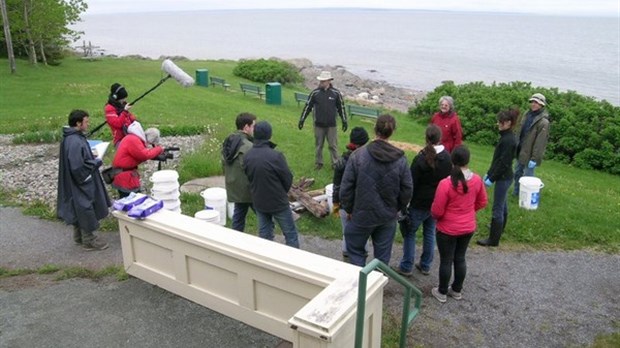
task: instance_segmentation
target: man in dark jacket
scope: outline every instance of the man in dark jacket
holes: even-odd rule
[[[271,142],[272,129],[269,123],[264,120],[255,125],[254,132],[254,145],[245,156],[244,163],[244,169],[250,183],[253,205],[258,218],[260,237],[270,240],[274,240],[274,219],[277,221],[284,234],[287,246],[288,245],[299,249],[298,234],[289,205],[288,192],[292,184],[293,176],[282,153],[274,150],[276,144]]]
[[[222,146],[222,160],[225,178],[225,184],[228,202],[234,203],[234,210],[232,220],[232,229],[243,232],[245,227],[247,212],[252,206],[252,200],[249,181],[243,169],[244,157],[247,152],[252,148],[253,134],[256,121],[256,116],[250,113],[240,113],[236,119],[236,125],[237,131],[229,135],[225,140]]]
[[[359,266],[364,266],[366,261],[365,246],[369,236],[372,240],[374,257],[389,265],[396,226],[398,212],[404,210],[411,199],[413,188],[411,173],[408,167],[406,158],[403,151],[388,143],[388,139],[396,128],[396,120],[390,115],[381,115],[377,120],[375,127],[376,139],[365,146],[353,152],[348,161],[345,170],[340,189],[340,200],[341,206],[349,215],[349,222],[345,229],[345,237],[347,249],[351,263]]]
[[[111,203],[98,169],[102,164],[102,159],[94,157],[85,135],[89,125],[89,116],[87,112],[80,110],[73,110],[69,116],[69,126],[63,127],[63,139],[60,146],[57,203],[57,217],[61,219],[66,223],[72,225],[74,230],[73,237],[75,244],[81,244],[86,251],[107,249],[108,244],[93,234],[99,227],[99,221],[107,216]]]
[[[326,137],[328,144],[332,167],[334,167],[338,159],[337,146],[336,116],[336,112],[339,114],[342,121],[342,131],[345,132],[348,127],[347,118],[344,103],[344,99],[339,90],[333,87],[331,83],[333,79],[330,71],[322,71],[317,78],[319,81],[319,86],[311,92],[303,110],[297,127],[301,130],[309,113],[313,110],[315,143],[315,169],[321,169],[323,165],[323,147]]]

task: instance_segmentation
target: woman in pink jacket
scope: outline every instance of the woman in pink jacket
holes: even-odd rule
[[[439,286],[432,289],[432,295],[440,302],[445,303],[448,295],[457,300],[462,299],[461,292],[466,274],[466,263],[465,256],[469,242],[476,229],[476,212],[487,205],[487,196],[482,179],[479,175],[473,173],[468,167],[470,152],[464,145],[455,148],[451,155],[451,159],[453,166],[450,176],[439,182],[431,208],[431,214],[437,220],[436,229],[436,241],[440,257],[439,280]],[[452,274],[452,267],[454,267],[454,281],[449,285]]]

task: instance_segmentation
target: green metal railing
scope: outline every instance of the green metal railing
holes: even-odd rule
[[[355,335],[355,348],[361,348],[363,340],[365,311],[366,303],[366,297],[367,277],[370,272],[376,269],[380,270],[389,277],[395,280],[405,287],[405,292],[402,317],[400,339],[400,348],[406,347],[407,333],[407,329],[419,313],[422,299],[422,294],[420,290],[389,267],[377,259],[373,259],[370,263],[365,266],[360,272],[358,287],[357,311]],[[411,308],[411,296],[415,296],[415,303],[413,308]]]

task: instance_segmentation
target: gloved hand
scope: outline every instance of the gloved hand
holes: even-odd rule
[[[339,215],[340,207],[340,203],[333,203],[333,215],[338,218],[340,218],[340,213]]]
[[[342,131],[345,132],[346,132],[348,128],[348,124],[347,122],[343,122],[342,127]]]
[[[301,131],[304,125],[304,123],[301,119],[298,124],[299,131],[300,129]]]
[[[397,217],[401,234],[407,234],[411,230],[412,226],[411,220],[407,211],[403,211],[405,212],[399,212]]]
[[[125,103],[124,109],[125,111],[129,111],[131,109],[132,105],[128,103],[126,105]]]
[[[165,153],[162,153],[158,155],[155,159],[155,160],[162,161],[166,161],[167,159],[167,157]]]
[[[531,160],[528,163],[528,168],[531,169],[535,168],[537,165],[537,163],[535,161]]]
[[[491,187],[493,184],[493,183],[488,177],[488,175],[485,175],[484,178],[484,183],[487,187]]]
[[[93,159],[95,160],[95,165],[97,168],[102,166],[103,164],[103,162],[101,158],[97,158]]]

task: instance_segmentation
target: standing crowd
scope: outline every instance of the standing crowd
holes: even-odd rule
[[[320,85],[310,93],[297,126],[301,131],[307,118],[312,112],[315,140],[315,170],[323,168],[323,144],[327,139],[333,173],[333,213],[341,220],[343,239],[342,246],[343,260],[363,267],[370,253],[385,264],[390,264],[395,235],[398,228],[403,238],[403,255],[393,270],[404,276],[411,276],[415,267],[423,275],[430,275],[436,244],[439,255],[438,285],[430,292],[439,302],[446,302],[448,296],[460,301],[467,270],[465,253],[476,229],[476,212],[488,205],[486,188],[493,187],[492,217],[487,238],[476,241],[480,246],[498,246],[508,222],[507,192],[513,183],[513,194],[519,195],[519,179],[523,176],[533,176],[535,168],[541,165],[549,132],[549,117],[544,96],[538,92],[530,98],[530,110],[520,116],[518,110],[505,110],[496,115],[499,138],[489,169],[482,177],[469,168],[470,152],[463,142],[463,131],[451,96],[439,98],[439,111],[433,115],[425,133],[425,146],[409,164],[404,152],[389,141],[397,129],[396,119],[387,113],[377,118],[372,139],[363,127],[353,127],[342,157],[337,154],[337,116],[341,118],[343,132],[347,132],[348,124],[343,95],[333,86],[331,73],[324,71],[317,77]],[[300,248],[298,232],[289,203],[288,194],[294,179],[283,152],[276,150],[271,125],[250,113],[240,113],[235,120],[236,130],[223,141],[221,153],[228,200],[235,204],[231,229],[243,232],[249,210],[257,216],[259,237],[273,241],[276,221],[282,230],[287,246]],[[101,158],[94,156],[87,141],[88,112],[75,110],[70,113],[60,149],[57,216],[73,227],[73,241],[87,250],[104,250],[108,245],[96,233],[101,219],[107,216],[111,202],[100,174]],[[143,130],[126,99],[129,94],[121,84],[116,83],[111,86],[105,113],[116,150],[112,164],[116,172],[111,184],[122,197],[141,190],[138,166],[148,160],[165,160],[164,150],[159,144],[159,131],[152,129]],[[416,233],[421,225],[423,239],[421,255],[416,263]],[[513,173],[513,161],[517,159]]]

